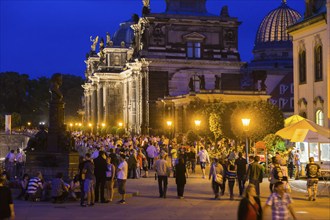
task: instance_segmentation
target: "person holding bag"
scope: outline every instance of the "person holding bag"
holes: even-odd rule
[[[214,199],[218,200],[220,199],[220,195],[219,192],[220,186],[223,182],[224,172],[223,166],[218,162],[218,158],[214,158],[210,169],[209,178],[210,181],[212,176],[212,187],[215,197]]]

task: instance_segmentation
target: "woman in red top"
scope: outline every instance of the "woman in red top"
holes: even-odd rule
[[[246,189],[244,195],[244,196],[240,202],[238,212],[238,220],[261,220],[262,218],[262,210],[259,197],[256,194],[255,186],[253,184],[249,184]]]

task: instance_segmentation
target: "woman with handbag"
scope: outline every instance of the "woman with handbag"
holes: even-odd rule
[[[259,197],[257,196],[255,187],[253,184],[249,184],[246,189],[243,196],[242,200],[240,202],[238,210],[238,220],[261,220],[262,218],[262,209]]]
[[[222,165],[218,162],[218,158],[214,158],[210,170],[209,176],[209,180],[210,180],[212,176],[212,187],[215,197],[216,200],[218,200],[220,199],[220,195],[219,192],[220,186],[223,182],[224,174],[224,170]]]

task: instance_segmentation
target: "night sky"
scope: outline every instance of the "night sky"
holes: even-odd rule
[[[90,36],[99,36],[105,38],[107,31],[112,35],[119,28],[119,23],[130,19],[134,12],[141,16],[142,0],[73,0],[69,1],[63,0],[56,0],[52,1],[44,0],[35,1],[29,0],[18,1],[14,0],[0,0],[0,72],[11,71],[28,74],[33,78],[52,75],[57,72],[84,76],[85,65],[84,61],[86,53],[90,51]],[[241,55],[242,61],[250,61],[252,57],[252,51],[256,32],[263,18],[272,10],[280,6],[282,0],[207,0],[207,6],[208,12],[219,16],[222,6],[228,5],[230,16],[237,17],[242,23],[239,29],[239,51]],[[165,11],[165,0],[151,0],[151,13],[160,13]],[[304,0],[287,0],[288,5],[303,15],[304,9]]]

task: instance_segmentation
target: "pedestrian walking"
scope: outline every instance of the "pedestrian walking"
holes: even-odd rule
[[[294,154],[292,149],[291,149],[288,154],[288,175],[290,178],[291,179],[293,178],[294,164]]]
[[[93,206],[95,202],[95,185],[96,179],[94,173],[94,168],[95,170],[94,164],[89,153],[86,153],[84,166],[83,169],[83,173],[85,177],[84,184],[84,193],[87,194],[87,204],[82,204],[81,206],[85,207],[88,206]]]
[[[235,161],[235,164],[237,168],[237,176],[239,191],[239,195],[241,196],[243,195],[246,179],[247,163],[246,159],[241,156],[243,156],[242,152],[240,152],[238,153],[238,157]]]
[[[228,161],[228,164],[226,172],[226,179],[228,180],[228,184],[230,195],[230,200],[234,200],[234,195],[233,191],[235,182],[237,177],[237,172],[235,164],[234,165],[235,161],[234,159]]]
[[[107,163],[106,180],[107,199],[107,201],[112,202],[114,193],[114,179],[116,170],[114,165],[111,162],[111,157],[107,157],[106,161]]]
[[[165,159],[166,157],[166,153],[162,153],[161,155],[160,153],[160,159],[156,161],[154,165],[154,169],[156,172],[157,178],[158,178],[159,196],[161,198],[166,198],[167,187],[168,183],[168,177],[170,174],[170,167]]]
[[[204,147],[200,147],[200,152],[198,154],[199,159],[202,172],[202,178],[205,178],[205,174],[206,164],[209,163],[210,163],[210,161],[208,153]]]
[[[179,199],[183,199],[184,198],[183,193],[184,195],[184,188],[186,183],[186,179],[187,173],[186,167],[184,163],[184,159],[183,158],[179,158],[178,165],[177,163],[175,167],[176,171],[176,179],[177,191],[177,195]]]
[[[223,184],[225,174],[223,166],[220,164],[218,158],[214,158],[210,169],[209,176],[209,180],[213,181],[211,182],[214,195],[214,199],[218,200],[219,198],[220,200],[220,192],[219,194],[220,189],[220,185]]]
[[[260,184],[263,180],[263,169],[261,165],[259,163],[260,158],[259,156],[255,156],[254,158],[254,162],[249,165],[247,173],[247,178],[249,179],[249,183],[251,183],[255,185],[256,191],[258,196],[260,196]]]
[[[300,159],[300,155],[299,150],[297,150],[294,156],[295,173],[295,179],[298,180],[300,176],[300,164],[301,166]]]
[[[265,205],[263,209],[265,211],[262,213],[266,213],[266,211],[270,206],[272,210],[272,220],[285,220],[289,219],[289,211],[292,216],[294,220],[296,219],[296,217],[294,211],[292,207],[292,200],[289,194],[285,193],[284,184],[281,182],[276,182],[274,188],[274,193],[271,194],[267,200]]]
[[[126,193],[126,184],[128,173],[128,165],[126,161],[125,160],[126,155],[122,154],[120,156],[120,162],[117,169],[117,176],[118,188],[118,192],[119,192],[121,196],[121,201],[120,199],[119,204],[126,204],[126,199],[125,201]]]
[[[314,157],[310,157],[309,159],[309,163],[306,166],[305,171],[306,169],[307,182],[308,200],[310,201],[314,201],[316,200],[318,185],[318,180],[320,173],[320,166],[314,162]]]
[[[262,218],[262,209],[261,205],[260,198],[257,196],[255,187],[253,184],[249,184],[246,189],[244,193],[244,195],[240,202],[238,210],[238,220],[261,220]]]
[[[106,159],[106,155],[104,151],[99,151],[98,157],[95,159],[94,160],[94,172],[96,181],[95,184],[95,202],[99,202],[106,203],[110,201],[105,200],[104,192],[105,188],[106,178],[107,164]]]

